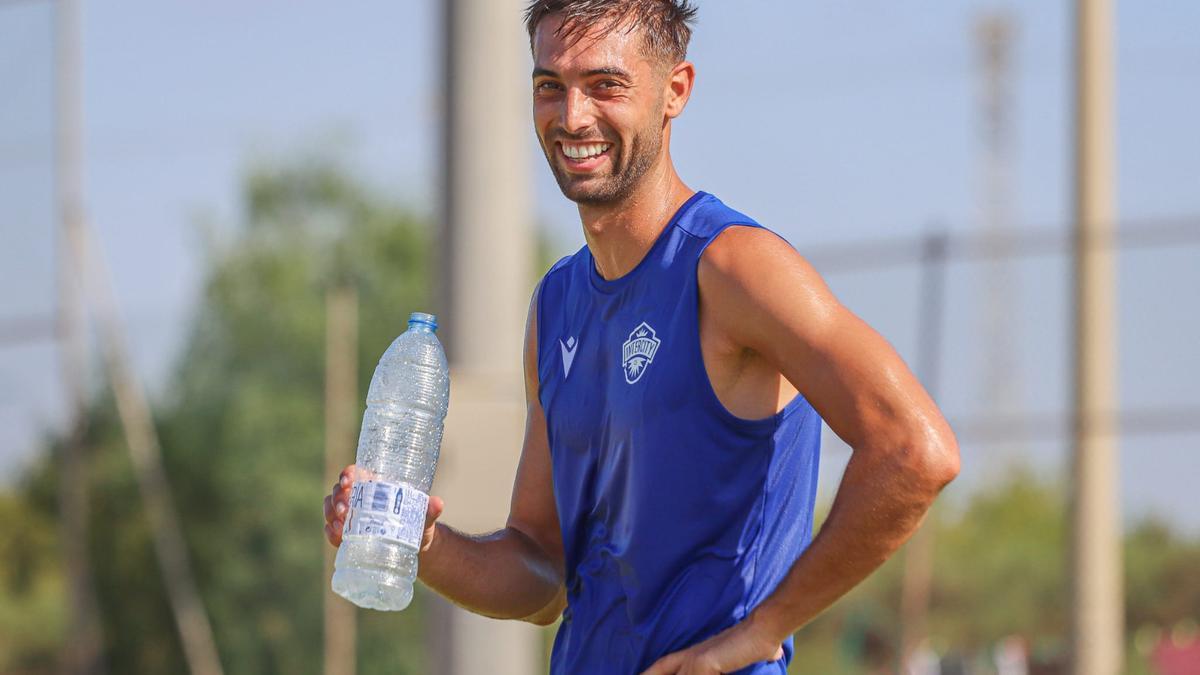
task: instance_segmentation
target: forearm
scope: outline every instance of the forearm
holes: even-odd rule
[[[530,538],[515,528],[508,527],[486,535],[467,535],[441,523],[436,523],[437,530],[429,548],[419,556],[419,578],[428,586],[456,604],[470,611],[494,618],[527,620],[536,623],[552,622],[561,595],[562,577],[550,557]]]
[[[782,640],[813,619],[876,569],[912,535],[940,490],[957,472],[957,460],[951,470],[939,456],[940,452],[927,452],[923,456],[938,459],[931,463],[927,458],[915,462],[909,453],[864,452],[855,450],[846,469],[829,515],[819,533],[774,592],[748,617],[775,638]]]

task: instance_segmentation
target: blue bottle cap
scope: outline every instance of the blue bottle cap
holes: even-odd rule
[[[414,312],[410,314],[408,322],[410,326],[414,325],[421,325],[429,327],[431,331],[436,331],[438,325],[437,320],[435,315],[421,312]]]

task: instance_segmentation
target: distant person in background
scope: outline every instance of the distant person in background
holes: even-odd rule
[[[534,292],[528,315],[525,358],[527,426],[506,527],[486,535],[467,535],[436,521],[444,504],[432,497],[420,558],[420,577],[427,585],[471,612],[547,625],[562,617],[552,653],[552,674],[784,673],[792,657],[792,634],[875,570],[910,536],[941,489],[959,472],[955,436],[933,402],[888,342],[836,301],[819,275],[787,242],[713,196],[687,187],[676,172],[670,155],[671,124],[686,108],[697,70],[685,57],[695,10],[684,0],[537,0],[525,12],[533,53],[532,100],[537,137],[563,194],[577,204],[587,246],[551,267]],[[854,449],[828,517],[816,538],[812,534],[822,419]],[[800,133],[791,115],[748,99],[728,128],[767,124],[781,135]],[[339,544],[351,478],[349,467],[325,503],[327,537]]]

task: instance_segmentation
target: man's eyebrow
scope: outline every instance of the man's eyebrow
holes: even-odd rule
[[[630,79],[630,74],[620,68],[612,67],[603,67],[589,70],[584,73],[585,76],[606,75],[614,76],[626,79]]]
[[[587,70],[582,74],[588,77],[599,75],[606,75],[618,77],[628,80],[631,79],[629,73],[622,69],[614,67],[604,67]],[[535,67],[532,73],[533,78],[541,76],[556,78],[561,77],[557,72],[541,67]]]

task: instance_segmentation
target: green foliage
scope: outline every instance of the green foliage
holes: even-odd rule
[[[293,169],[253,171],[246,183],[244,224],[226,245],[213,247],[201,304],[172,379],[167,403],[156,411],[164,459],[194,570],[227,673],[317,673],[321,666],[325,547],[319,503],[335,477],[324,475],[323,438],[325,291],[334,281],[353,282],[359,291],[360,402],[377,358],[403,328],[409,311],[428,308],[429,228],[411,214],[367,192],[333,168],[312,164]],[[104,627],[105,658],[110,673],[186,672],[173,618],[162,586],[150,534],[119,425],[109,401],[101,397],[90,411],[91,552]],[[53,527],[36,528],[35,514],[54,514],[53,486],[24,518],[13,515],[8,521],[29,524],[2,541],[23,542],[14,549],[0,619],[35,609],[43,618],[42,643],[29,636],[35,627],[0,632],[21,641],[22,649],[48,652],[47,641],[62,642],[61,577],[57,567],[26,564],[25,558],[58,561],[52,539],[33,537],[33,531],[53,533]],[[360,611],[360,669],[364,672],[422,673],[424,653],[419,601],[399,615]],[[35,473],[34,485],[52,479],[52,463]],[[0,502],[4,514],[21,506],[16,499]],[[22,658],[23,651],[4,646],[3,653]]]
[[[14,494],[0,494],[0,564],[0,672],[50,673],[54,671],[56,654],[67,619],[62,601],[64,594],[61,558],[53,516],[55,509],[37,509],[22,496]]]
[[[325,292],[332,283],[349,280],[358,288],[360,305],[359,378],[362,402],[376,358],[404,328],[408,312],[427,307],[429,230],[412,215],[369,194],[331,167],[306,166],[282,171],[259,170],[248,179],[245,228],[233,244],[214,254],[202,308],[180,365],[172,405],[161,420],[170,476],[179,477],[174,486],[223,660],[230,673],[317,673],[321,664],[324,542],[318,505],[335,477],[324,475],[323,437]],[[360,666],[365,671],[420,672],[423,661],[419,605],[399,614],[361,613]]]
[[[1168,629],[1177,623],[1200,618],[1200,540],[1183,541],[1164,523],[1156,518],[1150,518],[1137,525],[1126,537],[1125,546],[1126,622],[1130,632],[1146,626]]]
[[[975,496],[957,521],[946,525],[938,535],[931,633],[951,643],[973,648],[992,644],[1007,635],[1022,634],[1032,640],[1035,648],[1057,649],[1066,629],[1064,501],[1062,488],[1023,469],[1016,469],[993,487]]]
[[[1015,634],[1027,637],[1036,653],[1055,655],[1061,650],[1066,628],[1062,549],[1064,542],[1063,500],[1060,487],[1018,468],[974,496],[960,513],[947,519],[942,505],[931,514],[924,527],[934,527],[935,557],[929,621],[930,642],[941,651],[952,649],[960,654],[984,653],[1002,637]],[[865,673],[894,671],[901,619],[899,611],[904,555],[903,549],[872,576],[811,625],[798,632],[793,672]]]
[[[951,519],[940,518],[937,510],[926,526],[935,526],[935,564],[929,622],[930,642],[941,651],[952,650],[976,660],[986,658],[995,642],[1011,634],[1025,637],[1034,660],[1054,662],[1063,659],[1068,633],[1066,567],[1066,503],[1064,487],[1019,466],[997,480],[993,486],[973,495],[963,510]],[[901,552],[829,611],[797,634],[793,672],[850,673],[891,672],[898,640]],[[1125,538],[1125,597],[1128,634],[1141,629],[1153,632],[1200,615],[1200,541],[1182,539],[1156,518],[1139,523]],[[1127,649],[1126,673],[1150,673],[1143,654],[1131,644]]]

